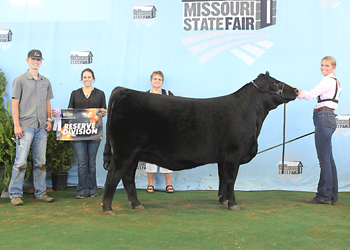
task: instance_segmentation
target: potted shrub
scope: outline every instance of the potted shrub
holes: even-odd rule
[[[14,163],[16,151],[16,146],[10,137],[14,137],[13,127],[13,123],[12,118],[9,113],[9,103],[7,103],[7,109],[3,109],[3,107],[0,107],[0,174],[1,182],[0,184],[1,190],[7,189],[7,186],[11,177],[12,167]],[[1,102],[0,106],[3,106],[3,103]]]
[[[76,157],[75,151],[73,147],[72,141],[56,141],[56,131],[49,131],[47,139],[46,162],[46,166],[47,170],[51,172],[51,175],[53,190],[65,190],[67,187],[68,175],[67,171],[71,168],[71,164],[75,163],[75,155]]]
[[[0,69],[0,190],[4,190],[7,191],[7,187],[11,176],[12,168],[15,158],[16,150],[16,146],[10,137],[14,137],[13,125],[13,121],[10,115],[10,103],[6,103],[7,107],[5,107],[4,97],[6,93],[7,80],[4,74]]]

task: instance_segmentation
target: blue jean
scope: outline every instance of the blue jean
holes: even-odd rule
[[[87,140],[83,141],[74,141],[73,144],[76,152],[78,163],[78,178],[77,195],[89,196],[92,194],[97,193],[96,169],[96,157],[99,146],[101,140]]]
[[[328,111],[320,111],[314,114],[313,118],[315,127],[315,144],[320,166],[320,177],[318,185],[316,197],[314,198],[317,203],[331,203],[329,202],[338,203],[338,183],[336,166],[333,158],[332,149],[332,144],[331,142],[332,136],[336,128],[336,119],[335,115],[332,111],[326,110]]]
[[[12,174],[10,183],[9,188],[10,199],[23,196],[23,184],[26,170],[27,166],[27,160],[31,145],[32,145],[33,163],[34,166],[33,171],[33,176],[35,191],[35,196],[38,197],[46,193],[46,166],[45,168],[46,158],[47,132],[44,128],[39,128],[35,129],[26,127],[22,127],[25,134],[19,141],[23,148],[18,145],[16,147],[16,155],[15,162],[12,169]]]

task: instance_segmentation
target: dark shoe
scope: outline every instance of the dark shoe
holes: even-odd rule
[[[166,185],[166,192],[169,193],[174,193],[174,189],[172,185],[168,185],[167,187]]]
[[[307,198],[306,203],[313,204],[317,204],[315,200],[312,198],[313,199],[308,199]]]
[[[43,194],[42,196],[36,198],[36,201],[48,203],[53,202],[53,198],[48,196],[47,194]]]
[[[76,199],[83,199],[87,197],[82,194],[80,194],[76,196]]]
[[[95,197],[99,197],[98,193],[94,193],[89,196],[93,198]]]
[[[148,185],[147,190],[148,193],[154,193],[154,186],[152,185]]]
[[[10,204],[14,206],[19,206],[24,204],[21,198],[20,197],[16,197],[12,199],[11,200]]]
[[[308,199],[307,198],[306,203],[313,204],[329,204],[327,205],[331,204],[331,202],[327,202],[317,201],[313,198],[312,199]]]

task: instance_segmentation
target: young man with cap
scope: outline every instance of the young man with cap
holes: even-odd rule
[[[12,206],[24,205],[22,199],[23,193],[22,189],[25,173],[27,166],[27,158],[32,144],[33,162],[33,178],[36,200],[42,202],[52,202],[53,198],[49,197],[46,193],[46,169],[45,165],[46,161],[47,132],[51,130],[51,106],[50,101],[53,97],[52,88],[49,80],[38,73],[39,69],[43,60],[41,51],[37,50],[31,50],[28,54],[27,62],[29,66],[29,70],[15,79],[13,83],[12,100],[12,113],[14,124],[14,132],[17,139],[16,156],[12,171],[12,175],[9,187],[9,192]]]

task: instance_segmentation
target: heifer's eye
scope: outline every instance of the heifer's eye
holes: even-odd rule
[[[278,84],[275,82],[274,85],[275,86]]]

